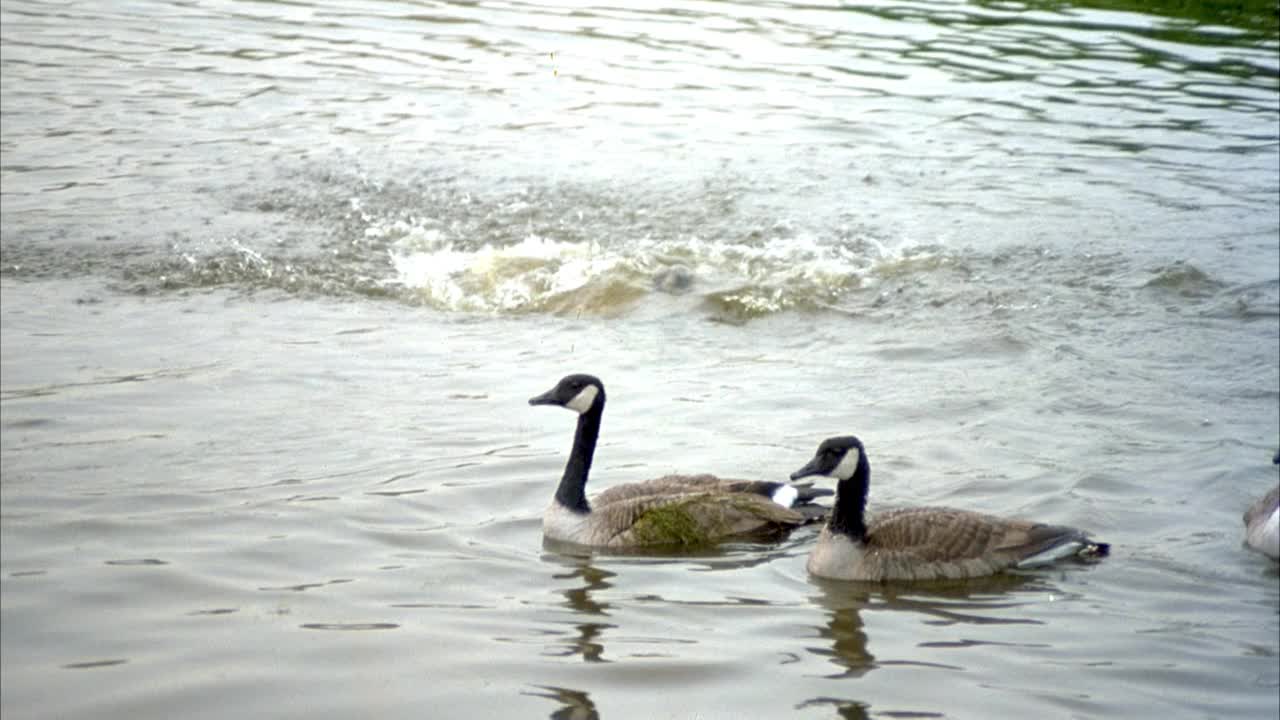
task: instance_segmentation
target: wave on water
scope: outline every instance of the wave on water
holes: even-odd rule
[[[363,174],[302,170],[270,188],[235,195],[223,216],[235,230],[218,238],[170,235],[161,247],[129,241],[65,244],[5,240],[1,274],[35,278],[105,274],[112,285],[136,294],[161,294],[206,288],[277,291],[300,295],[379,298],[459,313],[597,315],[693,314],[732,324],[786,312],[833,312],[885,319],[937,312],[984,315],[1059,307],[1110,313],[1128,313],[1132,302],[1162,307],[1192,305],[1207,313],[1263,318],[1280,312],[1276,281],[1236,287],[1183,260],[1152,267],[1135,257],[1032,244],[974,248],[955,238],[911,238],[865,223],[853,209],[798,218],[768,205],[769,194],[741,177],[723,176],[673,187],[605,182],[572,183],[517,179],[481,184],[463,174],[443,172],[392,182],[373,181]]]
[[[1214,294],[1222,288],[1223,284],[1211,277],[1207,273],[1190,263],[1179,262],[1155,269],[1153,276],[1143,286],[1148,288],[1170,292],[1189,297],[1204,297]]]
[[[395,238],[389,252],[397,283],[429,305],[446,310],[505,313],[541,312],[615,314],[653,297],[688,298],[729,319],[742,320],[794,309],[818,309],[835,304],[847,291],[864,286],[868,274],[894,254],[877,243],[865,240],[850,244],[824,245],[808,237],[775,237],[752,242],[726,242],[695,237],[661,240],[646,238],[606,241],[564,241],[531,234],[512,244],[470,248],[439,230],[398,222],[390,226],[372,227],[369,232]]]
[[[558,313],[613,316],[644,307],[663,312],[704,312],[721,321],[738,322],[785,311],[835,308],[853,292],[875,286],[878,274],[891,278],[909,264],[938,264],[939,247],[886,242],[867,231],[812,218],[797,220],[751,205],[751,183],[718,178],[675,189],[608,183],[512,182],[478,189],[452,175],[386,183],[347,173],[302,171],[274,188],[236,195],[221,220],[235,225],[234,234],[212,237],[183,236],[175,230],[161,248],[122,239],[90,244],[5,243],[3,273],[34,278],[104,273],[134,294],[159,294],[214,287],[281,291],[301,295],[379,297],[455,312],[494,314]]]

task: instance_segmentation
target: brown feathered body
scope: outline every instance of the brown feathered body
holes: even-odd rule
[[[862,541],[824,528],[807,564],[809,572],[817,576],[842,580],[863,581],[959,579],[985,576],[1013,568],[1066,542],[1085,539],[1083,534],[1072,528],[1008,519],[986,514],[942,507],[917,507],[890,510],[875,514],[867,525],[866,536]]]
[[[1070,556],[1104,556],[1109,550],[1108,544],[1092,541],[1085,532],[1071,528],[942,507],[917,507],[884,511],[867,518],[865,512],[870,476],[869,464],[861,440],[851,435],[824,440],[812,460],[790,476],[792,480],[817,474],[838,478],[836,498],[832,514],[810,555],[806,568],[817,577],[854,581],[934,580],[971,578],[991,575],[1007,569],[1050,563]]]
[[[731,537],[783,532],[812,520],[805,514],[778,504],[763,492],[765,484],[752,481],[721,478],[705,475],[670,475],[643,482],[630,483],[609,488],[591,499],[589,513],[576,512],[553,500],[543,517],[544,536],[554,540],[592,546],[617,548],[653,545],[700,545]]]
[[[731,537],[766,533],[779,534],[825,516],[825,508],[811,502],[815,497],[832,494],[831,490],[817,490],[780,483],[718,478],[711,475],[670,475],[647,481],[615,486],[588,500],[585,490],[599,434],[606,395],[600,379],[586,374],[571,374],[561,379],[554,388],[529,400],[531,405],[558,405],[579,414],[572,448],[553,501],[542,517],[545,539],[589,546],[612,548],[671,545],[690,546],[709,544]]]

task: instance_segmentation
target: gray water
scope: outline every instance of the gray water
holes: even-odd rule
[[[0,705],[4,717],[864,717],[1263,718],[1280,716],[1280,570],[1242,547],[1242,510],[1278,480],[1270,458],[1280,440],[1280,41],[1274,5],[982,3],[561,5],[379,2],[5,2],[0,10]],[[739,542],[673,556],[577,552],[541,544],[540,519],[568,453],[573,415],[524,403],[573,370],[601,375],[611,397],[589,490],[677,471],[777,479],[800,467],[826,435],[858,433],[873,463],[871,504],[943,504],[1084,527],[1114,546],[1107,561],[950,584],[868,586],[817,581],[803,570],[817,527],[774,543]]]

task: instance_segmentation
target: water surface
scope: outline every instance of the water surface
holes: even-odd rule
[[[1278,479],[1269,461],[1280,439],[1280,52],[1274,7],[1100,3],[650,4],[143,2],[116,4],[11,0],[0,7],[0,520],[0,711],[20,717],[476,717],[1270,717],[1280,712],[1280,572],[1241,546],[1243,509]],[[938,503],[1082,526],[1115,546],[1108,561],[962,583],[869,587],[813,580],[803,570],[816,527],[774,544],[742,543],[670,557],[572,552],[542,545],[539,523],[570,446],[573,416],[524,402],[573,370],[601,375],[610,395],[591,489],[676,471],[782,479],[827,435],[858,433],[871,453],[873,504]]]

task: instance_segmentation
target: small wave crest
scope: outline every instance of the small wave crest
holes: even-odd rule
[[[1145,284],[1146,288],[1173,293],[1187,297],[1206,297],[1221,289],[1223,284],[1199,268],[1189,263],[1179,261],[1170,265],[1160,267],[1155,270],[1153,276]]]

